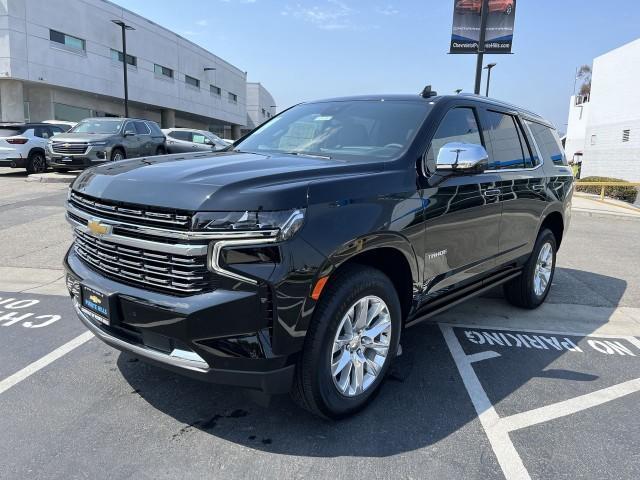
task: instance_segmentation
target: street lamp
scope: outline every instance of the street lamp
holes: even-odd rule
[[[488,72],[486,90],[486,95],[488,98],[489,94],[489,90],[491,74],[491,70],[498,64],[496,63],[490,63],[484,67]]]
[[[121,20],[110,20],[115,24],[121,27],[122,33],[123,74],[124,80],[124,99],[125,117],[129,117],[128,102],[128,75],[126,41],[126,30],[135,30],[135,28],[131,26],[126,24]]]

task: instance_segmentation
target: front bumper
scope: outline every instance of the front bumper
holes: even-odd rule
[[[53,152],[51,148],[47,147],[46,157],[47,159],[47,165],[54,168],[74,170],[83,169],[102,164],[110,160],[111,152],[111,147],[98,147],[90,146],[86,152],[81,154],[62,154]]]
[[[189,297],[179,297],[145,290],[116,282],[98,274],[78,258],[72,248],[65,259],[65,266],[75,309],[81,321],[99,338],[114,348],[125,351],[145,361],[178,373],[210,382],[259,390],[269,394],[287,393],[292,385],[296,355],[276,356],[272,353],[269,337],[269,322],[261,308],[259,289],[238,291],[220,289]],[[76,284],[88,285],[108,295],[111,314],[111,322],[105,325],[81,305],[80,294],[72,287]]]

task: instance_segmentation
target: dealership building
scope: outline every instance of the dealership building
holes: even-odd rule
[[[571,97],[565,148],[568,160],[576,162],[582,162],[581,177],[594,176],[611,177],[636,182],[640,182],[640,90],[637,85],[640,74],[640,38],[594,59],[592,71],[591,95]]]
[[[124,116],[124,98],[122,29],[112,21],[120,21],[133,28],[127,30],[127,68],[130,115],[157,121],[163,128],[184,127],[210,130],[226,138],[238,138],[249,123],[261,123],[274,113],[272,96],[260,85],[255,99],[255,84],[248,83],[246,72],[177,34],[106,0],[0,0],[0,120],[5,122],[38,121],[50,119],[77,121],[90,116]]]

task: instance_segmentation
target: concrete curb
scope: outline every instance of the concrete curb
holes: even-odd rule
[[[67,174],[55,173],[47,172],[49,173],[33,174],[29,174],[26,180],[28,182],[53,183],[65,183],[70,184],[77,178],[77,174]]]

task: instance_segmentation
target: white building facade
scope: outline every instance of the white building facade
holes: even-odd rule
[[[612,177],[635,182],[640,182],[640,89],[638,81],[640,77],[640,39],[632,42],[594,59],[593,66],[591,92],[589,97],[571,101],[567,134],[566,151],[568,160],[576,159],[575,153],[582,151],[582,166],[581,177],[594,176]]]
[[[166,128],[175,126],[208,129],[227,138],[237,138],[247,123],[247,73],[188,40],[136,14],[105,0],[0,0],[0,121],[39,121],[49,119],[76,121],[91,116],[124,116],[124,90],[121,28],[111,21],[118,19],[134,29],[127,31],[127,66],[130,115],[156,121]]]
[[[243,131],[247,132],[257,127],[269,119],[276,114],[276,107],[274,98],[265,88],[261,83],[251,82],[247,82],[247,124]]]

